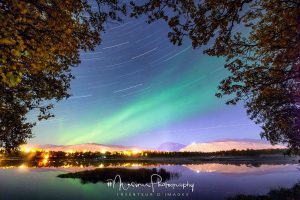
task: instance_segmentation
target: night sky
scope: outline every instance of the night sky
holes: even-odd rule
[[[225,61],[221,58],[211,57],[202,54],[202,49],[192,49],[190,42],[186,40],[182,46],[173,46],[167,38],[168,28],[162,21],[149,25],[144,22],[145,18],[126,20],[121,24],[108,24],[107,31],[102,36],[103,42],[94,51],[81,54],[81,64],[72,70],[76,78],[72,83],[70,92],[73,96],[56,104],[53,111],[56,116],[48,121],[39,122],[34,129],[34,137],[28,143],[43,144],[75,144],[91,142],[105,144],[134,145],[146,147],[156,147],[165,142],[176,142],[184,144],[225,139],[259,138],[260,128],[248,119],[246,112],[242,105],[232,106],[225,105],[225,99],[219,99],[215,97],[218,84],[228,73],[223,67]]]

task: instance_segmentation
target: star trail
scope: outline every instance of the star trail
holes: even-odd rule
[[[215,95],[218,84],[228,73],[223,67],[225,61],[221,58],[208,57],[202,54],[203,49],[193,49],[189,41],[185,40],[182,46],[173,46],[167,38],[168,28],[165,24],[158,22],[150,25],[145,22],[145,17],[137,20],[129,19],[119,24],[108,24],[107,31],[102,34],[102,44],[97,47],[94,52],[81,52],[81,64],[72,70],[76,78],[71,85],[71,91],[72,97],[55,104],[54,113],[56,117],[51,121],[39,122],[34,129],[35,137],[29,143],[77,144],[91,142],[106,144],[137,145],[148,147],[155,147],[164,142],[176,142],[187,144],[196,141],[209,141],[220,138],[259,138],[260,129],[247,118],[245,110],[241,105],[234,106],[226,106],[223,99],[217,99]]]

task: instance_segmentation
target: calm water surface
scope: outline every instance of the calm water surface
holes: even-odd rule
[[[211,163],[179,165],[144,165],[136,163],[110,164],[105,164],[99,163],[98,166],[69,165],[38,167],[25,164],[16,164],[10,165],[6,163],[1,165],[0,161],[0,199],[99,199],[147,199],[225,199],[236,194],[266,194],[271,189],[275,189],[281,187],[291,187],[300,180],[299,164],[262,164],[258,165],[229,163],[231,164]],[[128,184],[133,182],[134,187],[127,188]],[[120,178],[125,188],[120,187]],[[188,184],[185,188],[181,188],[182,184]],[[158,188],[158,183],[161,176],[161,184]],[[116,180],[113,188],[113,181],[108,179]],[[151,174],[153,180],[151,185]],[[121,176],[116,178],[116,174]]]

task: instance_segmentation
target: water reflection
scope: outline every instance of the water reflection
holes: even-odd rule
[[[207,164],[195,165],[184,165],[184,166],[193,171],[197,173],[215,173],[236,174],[263,174],[278,170],[285,168],[289,164],[271,165],[264,164],[260,165],[239,164],[230,164],[210,163],[205,163]]]
[[[46,169],[48,168],[67,169],[75,169],[79,170],[90,169],[100,168],[121,167],[142,167],[144,166],[149,167],[153,167],[161,165],[158,163],[136,162],[128,162],[124,161],[120,162],[118,161],[100,162],[96,161],[76,160],[65,160],[67,159],[53,160],[43,159],[41,160],[34,161],[20,160],[0,160],[0,169],[19,168],[42,168]]]
[[[180,165],[193,171],[198,173],[207,172],[232,173],[253,173],[261,171],[264,172],[264,171],[275,170],[291,164],[296,164],[299,162],[293,161],[289,161],[289,162],[277,160],[271,161],[273,162],[267,161],[252,162],[248,160],[230,161],[206,161],[198,162],[178,163],[159,161],[141,161],[111,160],[103,161],[79,159],[80,160],[68,159],[62,159],[50,160],[46,158],[39,160],[35,160],[27,161],[29,160],[10,159],[6,159],[0,160],[0,169],[17,168],[38,168],[51,169],[55,168],[60,169],[74,169],[82,171],[88,169],[104,168],[129,167],[134,167],[138,168],[145,167],[172,166]]]
[[[116,174],[121,174],[123,182],[134,182],[141,183],[149,182],[151,174],[155,173],[160,174],[163,178],[164,183],[183,183],[187,182],[195,184],[195,191],[189,193],[189,197],[184,199],[198,199],[223,200],[229,197],[236,199],[241,199],[237,194],[243,194],[242,199],[257,199],[263,196],[269,199],[273,199],[273,196],[268,197],[270,189],[287,188],[292,188],[300,179],[297,161],[270,161],[256,160],[252,162],[241,160],[237,161],[215,162],[192,162],[176,164],[167,161],[155,162],[109,161],[105,162],[101,161],[85,160],[59,160],[44,159],[30,162],[23,160],[0,160],[0,186],[1,200],[3,196],[7,199],[96,199],[117,199],[117,189],[108,188],[106,180],[114,178]],[[179,197],[175,198],[171,197],[154,198],[146,198],[150,200],[155,199],[171,200],[176,199],[183,199],[183,197]],[[150,192],[146,189],[140,189],[136,188],[129,192]],[[164,188],[159,191],[163,194],[173,191]],[[146,199],[137,197],[133,198],[121,197],[125,200],[130,199]],[[44,198],[34,198],[35,196]]]
[[[108,179],[113,179],[116,175],[120,175],[122,178],[122,182],[127,183],[149,183],[151,179],[150,180],[151,175],[156,174],[157,174],[161,177],[163,182],[179,178],[180,174],[175,172],[170,172],[163,168],[159,169],[155,168],[150,169],[144,168],[133,169],[127,168],[97,168],[99,169],[92,170],[88,170],[79,172],[63,174],[58,175],[59,178],[67,178],[80,179],[82,184],[91,183],[96,183],[101,182],[106,183]]]
[[[247,195],[239,194],[232,197],[228,197],[227,200],[299,200],[300,198],[300,182],[299,182],[290,188],[285,188],[273,189],[268,192],[268,194],[264,195]]]

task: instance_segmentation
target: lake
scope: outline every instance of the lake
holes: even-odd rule
[[[300,175],[299,166],[296,161],[292,162],[259,163],[239,162],[208,162],[176,165],[164,164],[151,164],[123,162],[104,163],[98,162],[83,164],[76,161],[55,165],[56,164],[41,166],[28,163],[22,163],[22,161],[0,161],[0,199],[99,199],[121,199],[197,199],[225,199],[233,196],[237,194],[261,195],[266,194],[272,189],[277,189],[283,187],[290,188],[300,181]]]

